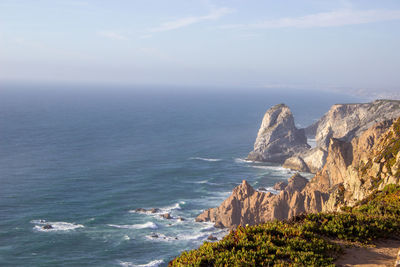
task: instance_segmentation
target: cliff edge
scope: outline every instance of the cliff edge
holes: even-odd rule
[[[400,117],[396,121],[389,120],[376,124],[349,142],[331,137],[328,147],[326,162],[322,170],[317,173],[313,179],[309,181],[297,174],[290,179],[288,185],[277,195],[255,191],[246,181],[234,189],[232,195],[216,208],[206,210],[197,217],[196,221],[213,221],[217,227],[234,227],[247,224],[251,225],[258,224],[276,219],[289,219],[302,213],[313,213],[323,211],[339,211],[342,206],[351,206],[374,192],[390,184],[400,184]]]
[[[318,121],[305,129],[307,136],[315,136],[317,147],[307,151],[303,151],[286,160],[283,165],[284,167],[301,171],[308,171],[315,173],[322,169],[326,161],[327,154],[329,147],[330,139],[334,138],[342,141],[349,142],[355,137],[359,137],[362,133],[371,127],[376,123],[400,117],[400,101],[394,100],[377,100],[370,103],[352,104],[341,104],[333,105],[329,111]]]

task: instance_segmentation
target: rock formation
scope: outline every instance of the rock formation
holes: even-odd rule
[[[400,101],[392,100],[377,100],[373,102],[361,104],[341,104],[333,105],[329,111],[317,122],[305,129],[307,136],[315,135],[317,147],[308,151],[302,152],[294,155],[294,157],[287,159],[282,166],[292,169],[302,171],[308,171],[315,173],[322,169],[326,160],[330,139],[334,138],[349,142],[355,137],[359,136],[365,131],[373,125],[378,122],[396,118],[400,116]]]
[[[283,190],[277,195],[255,191],[246,181],[234,189],[232,195],[216,208],[206,210],[197,217],[196,221],[211,221],[220,227],[233,227],[246,224],[253,225],[275,219],[287,219],[302,213],[326,211],[339,211],[343,205],[351,206],[363,199],[375,190],[381,189],[388,184],[400,184],[400,117],[396,121],[388,120],[377,124],[365,131],[358,137],[354,138],[351,142],[334,138],[330,138],[325,166],[309,181],[297,174],[290,178],[287,186],[282,186]]]
[[[304,130],[295,128],[293,115],[289,108],[285,104],[280,104],[272,107],[266,112],[262,121],[254,146],[254,150],[248,154],[248,158],[249,160],[273,162],[278,163],[282,163],[288,158],[295,154],[308,150],[310,147],[307,142]]]
[[[243,180],[242,184],[235,188],[234,189],[232,195],[225,200],[219,207],[206,210],[195,219],[199,222],[206,221],[215,222],[215,227],[226,227],[231,228],[246,224],[253,225],[257,224],[277,218],[282,219],[292,216],[288,214],[290,211],[286,201],[288,197],[302,190],[309,180],[297,174],[288,180],[288,184],[282,192],[278,195],[256,191],[250,186],[246,180]]]

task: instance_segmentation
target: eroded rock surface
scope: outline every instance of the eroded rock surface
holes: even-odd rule
[[[267,111],[264,116],[254,145],[254,150],[248,154],[248,160],[273,162],[278,163],[283,163],[288,158],[295,154],[308,150],[311,147],[307,144],[307,140],[303,129],[296,129],[293,116],[289,108],[284,104],[280,104],[274,106]]]
[[[333,105],[329,111],[317,122],[305,129],[308,136],[315,135],[317,147],[309,151],[304,151],[294,155],[294,157],[286,160],[283,166],[296,170],[303,171],[308,168],[310,172],[315,173],[322,169],[325,163],[331,137],[347,142],[351,142],[354,137],[359,137],[365,131],[377,123],[387,120],[394,119],[400,116],[400,101],[394,100],[377,100],[371,103],[355,104],[341,104]]]
[[[206,210],[197,217],[196,221],[213,221],[217,227],[234,227],[247,224],[251,225],[258,224],[275,219],[289,219],[294,216],[304,213],[327,211],[339,211],[343,205],[352,206],[358,201],[363,199],[375,190],[381,189],[388,184],[400,184],[400,118],[395,120],[390,120],[379,123],[364,132],[350,142],[334,138],[330,139],[325,165],[310,181],[297,174],[290,178],[287,186],[282,186],[283,190],[278,195],[256,191],[245,181],[239,186],[234,189],[232,195],[225,200],[219,207]]]

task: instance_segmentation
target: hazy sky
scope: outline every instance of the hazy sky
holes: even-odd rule
[[[137,84],[201,85],[232,86],[333,88],[337,87],[362,88],[382,88],[400,91],[400,0],[359,1],[335,0],[270,0],[208,0],[34,0],[0,0],[0,80],[39,81],[89,81]]]

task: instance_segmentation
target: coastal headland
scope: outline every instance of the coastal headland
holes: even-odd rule
[[[345,264],[340,256],[344,252],[351,253],[347,246],[358,247],[362,244],[375,244],[379,238],[391,238],[387,243],[395,247],[399,245],[396,241],[400,235],[400,101],[390,100],[377,100],[371,103],[334,105],[319,121],[304,129],[297,129],[290,108],[283,104],[277,105],[268,110],[264,116],[254,146],[254,150],[249,153],[248,160],[272,162],[280,163],[285,167],[305,172],[316,173],[310,181],[299,174],[292,175],[287,184],[281,183],[275,186],[279,194],[261,192],[255,189],[245,180],[233,190],[232,194],[217,207],[205,210],[195,219],[200,222],[213,222],[216,227],[229,228],[233,231],[219,242],[206,243],[197,250],[186,252],[172,261],[169,265],[190,264],[206,266],[212,265],[240,263],[254,265],[328,265],[339,259],[339,264]],[[315,137],[317,145],[313,149],[308,145],[306,136]],[[395,248],[391,250],[384,248],[392,254]],[[390,258],[394,265],[395,258]]]

